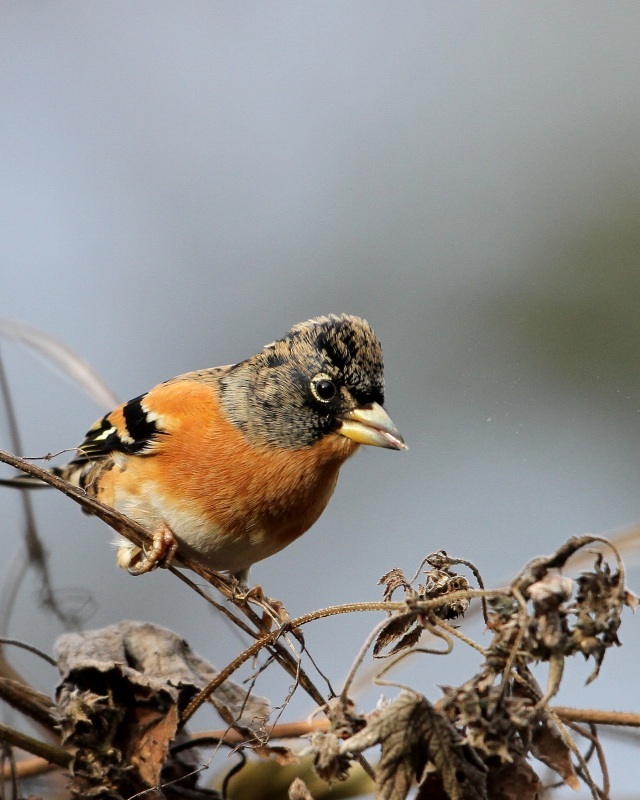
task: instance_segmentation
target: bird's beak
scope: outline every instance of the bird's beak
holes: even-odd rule
[[[340,426],[336,432],[361,444],[376,446],[398,450],[404,450],[408,449],[400,433],[382,406],[374,402],[367,406],[353,409],[344,415]]]

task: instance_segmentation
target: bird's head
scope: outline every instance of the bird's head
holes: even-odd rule
[[[230,418],[253,442],[294,449],[310,446],[327,436],[345,437],[353,443],[378,446],[396,450],[407,449],[404,440],[384,409],[384,371],[381,345],[371,326],[363,318],[347,315],[330,315],[312,319],[294,326],[284,337],[268,345],[257,355],[230,368],[221,381],[221,400]],[[253,411],[247,414],[250,400]]]

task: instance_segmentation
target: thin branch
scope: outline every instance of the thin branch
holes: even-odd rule
[[[6,635],[15,600],[25,575],[27,566],[34,566],[40,574],[41,586],[39,595],[42,606],[50,611],[67,627],[77,627],[77,620],[62,609],[56,599],[49,570],[48,555],[39,535],[31,497],[24,491],[21,495],[22,510],[24,518],[24,539],[27,551],[27,563],[24,568],[11,575],[13,585],[8,593],[10,602],[4,605],[4,613],[0,633]],[[5,408],[10,444],[14,451],[19,452],[23,450],[16,411],[13,402],[9,383],[0,352],[0,393]]]
[[[118,398],[90,364],[65,344],[50,334],[16,321],[5,319],[0,319],[0,335],[10,340],[16,341],[33,349],[43,355],[49,363],[58,367],[66,377],[70,378],[75,382],[93,399],[95,403],[107,410],[113,408],[119,404]]]
[[[64,749],[45,743],[12,728],[0,722],[0,741],[4,741],[11,745],[19,747],[24,750],[40,757],[52,764],[65,768],[69,767],[73,759],[73,755]]]
[[[389,622],[389,618],[385,617],[376,625],[366,638],[354,660],[344,683],[340,698],[342,705],[346,703],[351,686],[360,667],[370,647],[375,639],[383,629]],[[398,614],[398,618],[409,615]]]
[[[57,662],[46,653],[34,646],[19,640],[2,637],[0,637],[0,644],[5,645],[12,645],[28,651],[38,656],[53,666],[57,668]]]
[[[54,732],[59,733],[56,729],[59,724],[56,704],[47,696],[21,682],[5,678],[0,678],[0,697],[13,708],[19,711],[33,721],[39,723],[49,735]]]
[[[615,726],[640,727],[640,714],[628,712],[608,711],[596,709],[583,709],[557,706],[553,706],[552,709],[563,721],[570,722],[576,722],[597,724]]]
[[[35,777],[46,773],[57,768],[57,765],[52,764],[44,758],[33,756],[33,757],[22,759],[15,761],[15,774],[18,779],[22,778]],[[10,778],[9,768],[5,767],[3,774],[4,778]]]
[[[569,722],[568,726],[590,742],[596,751],[603,780],[603,786],[602,791],[599,790],[592,778],[586,763],[586,759],[582,759],[581,767],[585,778],[591,790],[596,793],[596,797],[600,800],[609,800],[610,796],[610,781],[604,753],[596,735],[586,730],[574,722]]]

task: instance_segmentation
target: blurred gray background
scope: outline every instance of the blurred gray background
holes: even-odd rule
[[[15,0],[0,8],[0,316],[38,327],[61,339],[90,362],[123,401],[178,373],[243,359],[309,316],[344,311],[367,317],[386,349],[387,408],[411,447],[406,454],[366,449],[345,466],[332,504],[312,530],[285,552],[256,566],[251,576],[295,615],[334,603],[379,598],[378,577],[396,565],[411,574],[426,553],[441,549],[476,562],[488,585],[502,585],[528,558],[552,551],[573,533],[609,533],[639,520],[640,412],[640,6],[634,2],[441,3],[415,2],[29,2]],[[152,620],[182,633],[196,650],[221,666],[241,649],[236,635],[173,577],[161,572],[135,579],[116,569],[108,529],[55,493],[39,492],[34,499],[59,599],[75,609],[89,591],[95,603],[85,625],[96,628],[128,617]],[[3,341],[2,352],[17,406],[26,455],[35,456],[74,446],[103,409],[21,345]],[[625,648],[607,654],[601,678],[585,689],[590,664],[570,669],[559,703],[637,711],[640,697],[632,679],[640,653],[636,620],[629,614],[620,634]],[[356,615],[317,623],[305,632],[310,650],[337,687],[378,615]],[[399,676],[436,699],[439,684],[464,680],[475,670],[476,655],[457,645],[454,657],[416,657]],[[36,575],[23,582],[7,632],[49,651],[62,626],[38,607]],[[7,584],[24,558],[19,495],[0,489],[0,580]],[[606,748],[617,798],[638,785],[628,746],[609,739]],[[57,677],[32,656],[11,651],[12,661],[41,688],[50,692]],[[273,667],[256,689],[281,703],[288,683]],[[301,693],[284,716],[292,720],[312,710]],[[374,688],[360,698],[368,709],[381,691]],[[630,586],[640,584],[631,556]],[[1,446],[9,446],[3,414]],[[466,629],[489,642],[471,623]]]

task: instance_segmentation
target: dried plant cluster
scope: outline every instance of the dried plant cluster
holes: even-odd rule
[[[559,573],[574,552],[600,540],[590,536],[569,539],[554,555],[531,562],[506,589],[486,594],[490,609],[486,621],[494,635],[478,673],[460,686],[444,687],[443,697],[432,703],[420,693],[405,690],[389,704],[357,718],[350,712],[351,725],[335,704],[329,708],[334,731],[315,737],[312,747],[320,774],[327,779],[337,780],[345,775],[346,759],[376,744],[382,748],[376,772],[376,797],[394,800],[404,799],[414,782],[420,785],[418,797],[472,800],[492,798],[542,798],[545,789],[534,767],[535,760],[552,769],[564,783],[577,790],[583,781],[596,799],[609,796],[607,772],[601,749],[597,748],[603,785],[598,787],[573,733],[592,741],[593,734],[570,722],[568,726],[548,703],[560,687],[565,659],[579,653],[595,663],[588,681],[596,679],[607,649],[620,643],[617,634],[624,606],[636,608],[637,598],[625,588],[623,567],[616,553],[617,568],[612,570],[599,552],[594,555],[594,567],[573,580]],[[457,631],[445,622],[463,615],[469,603],[466,578],[451,571],[452,562],[442,552],[426,560],[433,567],[426,572],[426,582],[414,588],[396,568],[383,577],[387,601],[396,589],[404,590],[406,607],[394,612],[376,635],[374,654],[390,646],[389,657],[416,646],[424,630],[450,643]],[[547,686],[541,690],[529,667],[538,662],[549,663]]]
[[[587,787],[593,798],[609,798],[609,780],[603,752],[593,728],[578,726],[567,709],[556,710],[549,703],[560,687],[565,660],[578,654],[594,663],[589,682],[597,677],[608,647],[617,645],[623,607],[636,607],[638,600],[625,586],[623,565],[614,547],[598,537],[573,537],[551,556],[531,561],[507,587],[487,592],[474,565],[441,552],[429,556],[411,581],[397,567],[382,577],[383,595],[381,601],[333,607],[282,623],[283,611],[279,605],[259,598],[264,615],[261,619],[218,575],[203,575],[232,598],[251,624],[230,615],[255,641],[219,673],[192,652],[177,634],[143,623],[124,622],[103,630],[63,635],[56,645],[56,662],[62,678],[55,700],[40,695],[14,679],[0,678],[0,692],[6,701],[45,728],[55,745],[6,728],[2,731],[7,765],[2,797],[10,797],[12,769],[17,798],[19,762],[13,762],[13,744],[68,772],[66,797],[117,800],[134,797],[203,799],[248,796],[246,787],[236,795],[232,775],[221,792],[200,785],[199,777],[207,758],[195,747],[230,745],[240,752],[250,750],[282,767],[298,760],[291,748],[273,745],[282,727],[269,724],[273,713],[268,702],[229,680],[240,665],[264,650],[267,665],[278,661],[315,700],[328,721],[313,732],[303,751],[312,757],[316,774],[329,785],[347,779],[358,760],[370,774],[376,799],[403,800],[416,785],[417,797],[444,800],[533,800],[547,795],[539,773],[546,766],[571,788]],[[456,639],[482,654],[479,671],[460,686],[445,686],[440,697],[429,699],[416,689],[393,689],[395,697],[369,712],[360,711],[348,693],[369,648],[382,665],[375,678],[388,687],[396,686],[381,679],[409,653],[450,653]],[[303,669],[304,643],[298,632],[298,653],[292,656],[293,635],[304,625],[332,614],[376,610],[385,614],[362,647],[340,696],[323,696]],[[484,649],[461,631],[461,621],[474,599],[481,605],[492,640]],[[225,727],[207,738],[189,733],[187,724],[203,702],[213,703]],[[613,567],[600,551],[592,555],[592,567],[572,579],[562,572],[576,552],[597,544],[611,548]],[[289,785],[289,798],[321,797],[299,777]],[[548,665],[546,686],[540,688],[530,669],[541,662]],[[469,579],[453,568],[470,568],[480,588],[471,588]],[[364,751],[380,748],[375,767],[364,760]],[[127,532],[128,520],[117,519],[118,530]],[[292,734],[310,733],[302,722]],[[589,760],[596,753],[597,778]]]

